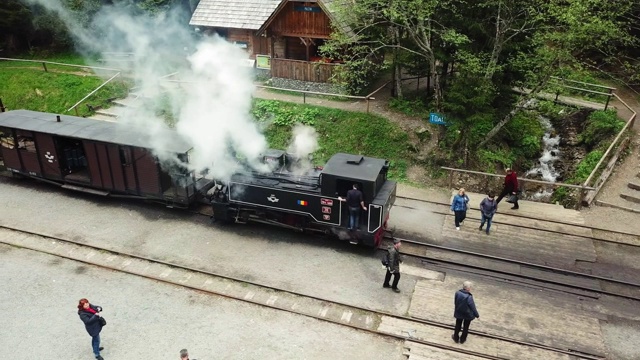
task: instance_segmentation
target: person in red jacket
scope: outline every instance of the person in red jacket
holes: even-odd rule
[[[503,189],[496,201],[497,205],[505,196],[517,195],[518,189],[518,183],[517,176],[516,172],[509,168],[506,168],[506,174]],[[516,196],[513,205],[511,209],[515,210],[519,208],[517,196]]]

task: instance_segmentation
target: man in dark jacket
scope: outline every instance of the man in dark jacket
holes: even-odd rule
[[[78,315],[85,325],[86,330],[92,338],[92,346],[95,357],[99,360],[104,360],[100,353],[100,351],[104,349],[100,346],[100,333],[103,326],[100,313],[103,309],[101,307],[89,303],[88,299],[81,299],[78,306]]]
[[[383,286],[385,288],[392,288],[392,290],[399,293],[400,291],[397,286],[400,279],[400,274],[399,265],[401,261],[399,251],[401,244],[400,240],[394,238],[393,242],[394,244],[388,248],[387,263],[387,269]],[[393,273],[394,279],[392,285],[389,285],[389,282]]]
[[[509,197],[513,195],[517,195],[518,190],[518,186],[517,173],[508,167],[506,170],[506,174],[504,182],[504,186],[502,191],[497,199],[496,203],[499,203],[503,197],[507,196]],[[511,209],[515,210],[519,209],[518,201],[517,196],[515,196],[513,206]]]
[[[352,189],[347,192],[346,200],[340,197],[338,199],[341,201],[346,201],[349,213],[349,219],[348,230],[357,230],[359,227],[360,207],[364,211],[368,211],[364,204],[362,191],[358,190],[357,184],[353,184]]]
[[[472,320],[479,317],[472,294],[470,293],[472,284],[469,280],[463,283],[463,288],[455,293],[454,300],[455,309],[454,312],[454,316],[456,319],[456,323],[452,339],[457,343],[463,344],[466,340],[468,333],[470,324]],[[459,336],[461,329],[462,327],[462,334]]]

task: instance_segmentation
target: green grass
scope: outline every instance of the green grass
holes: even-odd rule
[[[292,124],[303,123],[314,127],[319,135],[319,148],[314,154],[314,161],[318,164],[324,164],[334,153],[343,152],[387,159],[391,162],[390,177],[399,180],[406,180],[406,171],[408,164],[408,136],[402,129],[379,116],[370,114],[298,104],[259,99],[254,101],[253,113],[257,120],[268,124],[265,132],[269,146],[273,148],[286,149],[291,137]]]
[[[105,80],[92,76],[80,76],[74,75],[23,69],[3,69],[0,73],[0,97],[7,109],[23,109],[63,114],[77,102],[100,85]],[[92,115],[85,104],[89,103],[93,106],[107,106],[107,99],[126,97],[128,92],[129,84],[122,80],[117,80],[104,87],[78,107],[79,116]],[[76,115],[73,110],[67,114]]]

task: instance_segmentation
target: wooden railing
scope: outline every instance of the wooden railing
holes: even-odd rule
[[[633,127],[637,114],[629,105],[620,98],[617,94],[613,93],[614,97],[623,104],[626,108],[630,110],[632,114],[625,125],[617,135],[599,161],[583,185],[585,186],[589,186],[596,174],[600,172],[600,168],[606,159],[609,159],[607,165],[601,173],[597,180],[591,185],[596,189],[582,197],[583,202],[586,206],[590,206],[606,181],[612,172],[618,159],[622,152],[630,142],[630,138],[627,136],[623,136],[629,129]],[[616,152],[612,152],[615,148]]]
[[[519,185],[521,184],[520,188],[524,189],[526,183],[530,183],[537,184],[552,188],[563,187],[571,188],[580,190],[580,199],[584,199],[588,191],[589,192],[593,192],[597,189],[584,184],[580,185],[560,183],[524,178],[518,178]],[[453,188],[453,177],[455,173],[463,173],[483,176],[487,179],[492,177],[495,178],[504,178],[506,175],[501,175],[483,172],[461,169],[445,167],[441,167],[441,169],[448,171],[448,184],[449,188]],[[578,209],[583,204],[579,200],[578,205]]]
[[[336,69],[345,65],[339,64],[316,62],[310,62],[306,61],[276,58],[271,58],[271,77],[285,78],[303,81],[325,83],[329,82],[334,74]]]

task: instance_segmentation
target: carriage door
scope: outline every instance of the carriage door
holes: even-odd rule
[[[62,180],[62,175],[55,145],[52,137],[48,134],[36,133],[36,141],[38,145],[39,155],[44,177],[58,180]]]

